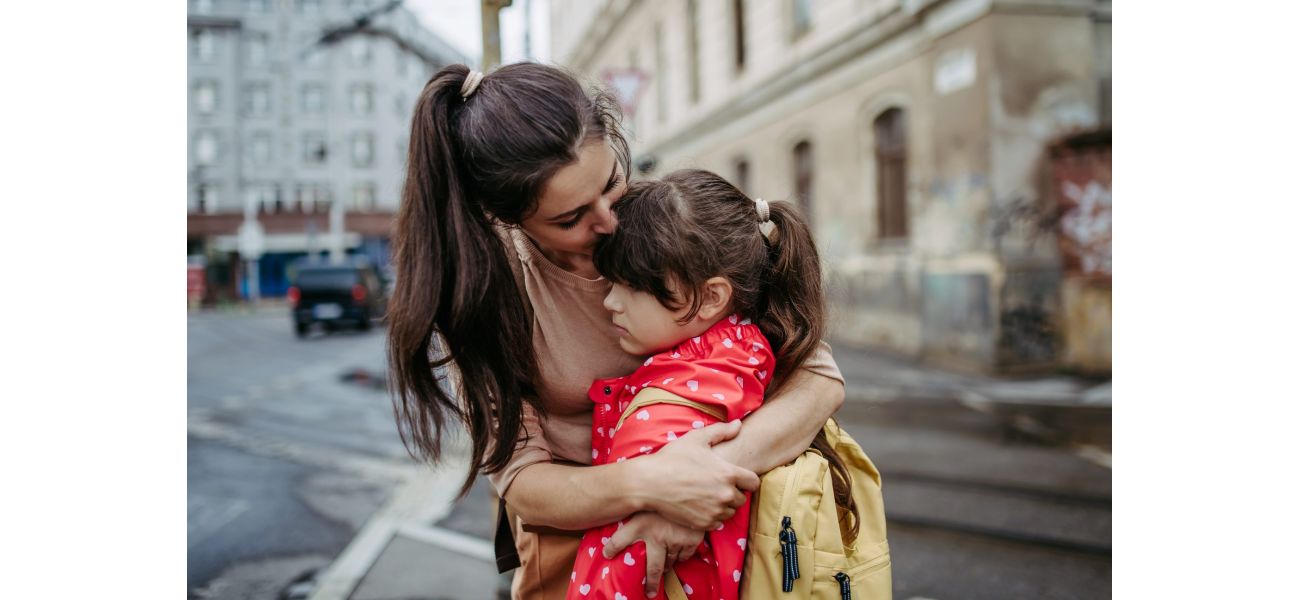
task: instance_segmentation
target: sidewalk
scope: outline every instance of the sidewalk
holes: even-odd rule
[[[465,499],[450,505],[447,490],[432,489],[453,484],[446,469],[436,486],[427,478],[418,478],[395,493],[395,503],[409,507],[424,502],[440,504],[438,508],[386,510],[375,516],[330,568],[319,574],[311,600],[482,599],[508,598],[508,577],[496,574],[488,523],[494,502],[485,486],[477,485]],[[833,353],[846,379],[846,402],[840,413],[858,414],[886,403],[903,411],[910,402],[918,408],[949,404],[960,405],[997,417],[1009,431],[1076,448],[1081,454],[1091,452],[1090,460],[1109,466],[1110,384],[1064,375],[1008,378],[962,374],[879,352],[836,345]]]

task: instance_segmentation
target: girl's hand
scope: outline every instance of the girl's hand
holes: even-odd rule
[[[606,559],[611,559],[639,540],[646,543],[646,570],[645,591],[647,597],[653,598],[657,595],[662,577],[666,568],[693,555],[703,539],[704,532],[682,527],[654,513],[642,512],[634,515],[625,522],[604,546],[602,553]]]
[[[639,475],[643,488],[644,506],[681,526],[700,531],[714,530],[725,520],[735,514],[735,509],[744,504],[745,498],[741,490],[756,491],[759,485],[759,477],[753,472],[734,465],[716,456],[711,446],[736,436],[740,430],[740,421],[719,423],[695,430],[664,446],[656,453],[633,461],[641,469]]]

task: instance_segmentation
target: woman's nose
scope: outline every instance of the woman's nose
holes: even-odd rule
[[[617,219],[612,210],[612,201],[602,201],[596,209],[596,222],[592,229],[598,234],[607,235],[613,233],[617,226]]]
[[[616,303],[614,299],[614,290],[610,289],[612,290],[607,294],[603,300],[603,305],[608,311],[613,312],[617,312]]]

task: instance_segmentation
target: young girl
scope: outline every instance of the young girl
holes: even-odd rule
[[[595,381],[588,393],[595,405],[592,429],[592,464],[608,464],[652,453],[688,432],[714,423],[741,419],[760,406],[766,392],[776,392],[796,365],[814,351],[824,331],[819,259],[807,225],[790,204],[752,200],[717,175],[696,169],[672,172],[662,180],[634,184],[614,209],[621,225],[596,246],[595,268],[615,285],[604,300],[623,351],[648,358],[629,376]],[[688,598],[737,599],[749,521],[748,493],[744,504],[705,537],[692,554],[678,556],[672,570]],[[611,559],[603,558],[603,546],[624,523],[616,522],[585,532],[567,591],[571,600],[644,598],[647,558],[644,544],[636,544]]]

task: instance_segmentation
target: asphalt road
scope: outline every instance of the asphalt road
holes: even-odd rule
[[[345,381],[343,376],[356,370],[383,373],[383,330],[293,338],[288,314],[264,312],[255,314],[194,313],[189,320],[189,596],[227,598],[277,598],[293,584],[329,564],[391,496],[398,482],[415,468],[397,439],[386,394],[365,382]],[[838,416],[883,473],[897,599],[1110,598],[1110,471],[1067,447],[1047,445],[1019,435],[1000,420],[957,404],[919,400],[847,405]],[[472,565],[440,570],[434,566],[475,559],[396,536],[352,598],[391,598],[379,583],[418,570],[403,598],[445,597]],[[491,532],[491,501],[481,481],[467,497],[425,525],[485,540]],[[482,567],[476,589],[492,589],[497,579]],[[854,366],[840,361],[847,375]]]

